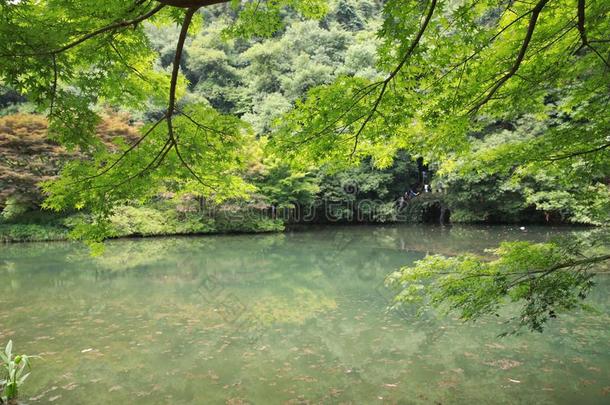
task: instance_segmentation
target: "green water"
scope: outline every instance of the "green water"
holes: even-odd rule
[[[545,334],[528,334],[499,339],[495,336],[506,329],[495,319],[487,319],[472,325],[430,314],[420,319],[385,310],[390,295],[383,285],[384,275],[429,253],[451,254],[466,251],[480,252],[504,239],[544,240],[571,231],[566,229],[532,228],[524,232],[515,227],[459,227],[447,228],[403,226],[399,227],[344,227],[318,228],[284,234],[112,241],[103,257],[91,258],[80,244],[59,243],[0,246],[0,344],[13,338],[17,351],[42,355],[22,395],[25,403],[100,404],[216,404],[346,403],[447,404],[601,404],[610,402],[610,304],[607,293],[610,281],[602,277],[591,298],[602,314],[574,313],[551,324]]]

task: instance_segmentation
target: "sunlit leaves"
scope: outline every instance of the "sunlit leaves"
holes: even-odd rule
[[[321,86],[310,90],[306,99],[298,102],[295,110],[289,113],[286,118],[278,122],[278,127],[274,142],[280,148],[294,152],[295,163],[304,162],[333,162],[339,164],[354,151],[354,147],[359,141],[355,134],[370,112],[371,107],[380,91],[380,82],[372,83],[365,79],[354,77],[343,77],[330,86]],[[364,143],[379,142],[385,137],[389,137],[390,131],[386,124],[388,117],[378,115],[372,117],[368,137],[360,140]],[[374,140],[372,133],[379,139]]]
[[[591,99],[598,105],[607,83],[604,62],[592,52],[573,53],[579,46],[580,39],[574,24],[576,12],[575,4],[566,1],[550,2],[543,9],[531,42],[517,73],[510,77],[489,101],[479,106],[491,88],[513,67],[527,29],[533,6],[520,1],[503,8],[493,1],[461,2],[443,2],[438,3],[431,21],[422,38],[407,62],[394,78],[375,115],[386,116],[383,124],[388,132],[396,136],[399,125],[394,124],[393,115],[401,111],[401,126],[419,125],[414,120],[422,122],[426,129],[422,132],[400,133],[401,137],[411,138],[404,143],[418,146],[429,159],[441,159],[449,152],[456,153],[467,140],[468,133],[479,129],[481,120],[487,121],[515,119],[526,113],[541,119],[548,113],[548,96],[558,88],[562,89],[560,97],[573,99],[577,106],[587,105]],[[383,43],[379,50],[380,67],[388,73],[398,65],[411,45],[429,3],[396,1],[388,1],[384,7],[385,21],[380,33]],[[599,3],[594,1],[588,14],[592,32],[598,30],[604,23],[596,13],[605,13]],[[600,124],[606,125],[600,114],[588,114],[595,117],[591,122],[599,139],[602,133]],[[362,132],[363,146],[369,137],[375,138],[378,131],[373,124]],[[344,99],[336,105],[349,108],[349,99]],[[469,112],[478,105],[479,117],[474,117]],[[330,86],[341,89],[343,78]],[[375,105],[369,102],[369,110]]]
[[[396,300],[397,305],[415,303],[422,305],[422,310],[428,307],[437,307],[456,312],[464,321],[475,320],[487,315],[499,315],[500,308],[508,302],[518,303],[519,313],[510,320],[515,322],[513,333],[523,326],[535,331],[542,331],[546,322],[563,312],[584,306],[582,302],[593,285],[591,269],[591,264],[604,260],[603,257],[583,258],[573,251],[569,251],[554,243],[534,244],[527,242],[505,242],[492,252],[498,257],[494,260],[487,260],[470,255],[448,258],[440,256],[429,256],[388,276],[387,283],[399,291]]]
[[[168,135],[166,120],[142,127],[140,140],[130,145],[120,142],[118,149],[102,148],[94,152],[90,161],[71,161],[64,166],[60,179],[44,184],[44,189],[49,195],[43,206],[54,210],[79,209],[86,207],[96,213],[96,228],[90,236],[97,240],[108,231],[107,220],[115,207],[129,201],[149,198],[164,190],[205,196],[220,203],[228,198],[244,197],[253,188],[246,184],[240,175],[245,165],[242,157],[245,138],[247,133],[243,123],[234,117],[222,115],[207,106],[190,105],[173,118],[174,142]],[[88,232],[84,224],[75,231],[81,236]]]
[[[159,98],[159,92],[166,86],[167,80],[153,70],[154,58],[142,29],[141,22],[124,27],[121,22],[135,20],[140,16],[152,13],[153,7],[149,4],[134,5],[119,1],[98,2],[84,1],[77,4],[60,0],[43,2],[21,2],[18,6],[19,12],[14,12],[9,8],[2,7],[3,22],[0,29],[0,55],[0,75],[16,90],[25,94],[42,108],[49,108],[52,135],[69,147],[78,146],[85,150],[96,143],[93,130],[98,119],[94,106],[98,103],[110,103],[136,109],[142,106],[144,100]],[[120,24],[106,31],[97,31],[105,27],[111,27],[115,24]],[[97,33],[89,39],[85,40],[87,34]]]
[[[67,148],[72,149],[77,146],[86,151],[90,148],[96,148],[100,147],[100,143],[99,139],[95,137],[95,130],[100,121],[100,117],[90,108],[91,100],[81,96],[68,92],[60,91],[55,102],[55,110],[49,126],[49,136],[67,147]]]
[[[325,15],[328,10],[328,5],[326,1],[320,0],[267,0],[269,1],[236,2],[232,2],[234,8],[239,11],[239,19],[224,31],[227,36],[236,37],[250,38],[255,36],[260,37],[269,37],[280,29],[283,25],[281,11],[287,7],[291,7],[302,15],[307,18],[320,18]]]

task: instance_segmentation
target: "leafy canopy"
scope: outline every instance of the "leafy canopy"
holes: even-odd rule
[[[441,169],[451,170],[455,159],[470,153],[471,135],[500,121],[511,122],[528,115],[530,120],[543,122],[546,128],[537,132],[535,139],[513,139],[487,151],[486,163],[493,164],[493,170],[519,165],[523,171],[537,170],[543,165],[561,166],[568,157],[584,156],[591,173],[601,170],[608,174],[609,120],[606,110],[609,99],[608,60],[609,43],[605,36],[610,28],[607,1],[542,0],[536,3],[484,1],[435,1],[423,2],[387,1],[384,8],[384,24],[379,33],[383,41],[379,51],[379,67],[387,73],[381,81],[349,76],[341,77],[331,85],[314,88],[278,126],[276,139],[278,148],[291,152],[302,161],[327,161],[374,156],[382,167],[387,165],[387,157],[404,148],[425,156],[429,161],[443,162]]]
[[[242,174],[246,164],[244,157],[246,145],[253,140],[249,127],[236,117],[219,113],[204,102],[183,103],[180,98],[185,94],[186,82],[180,71],[183,50],[190,28],[200,25],[199,7],[219,1],[106,2],[51,0],[40,2],[0,2],[2,23],[0,27],[0,77],[10,87],[27,96],[49,115],[49,135],[69,149],[77,148],[88,153],[91,159],[71,162],[65,166],[59,180],[46,183],[43,189],[50,195],[43,207],[57,210],[86,208],[98,216],[96,225],[86,237],[101,240],[107,233],[108,219],[114,208],[130,200],[144,199],[166,188],[208,196],[216,201],[243,196],[252,188],[244,183]],[[232,2],[231,8],[242,16],[226,35],[270,35],[278,29],[282,10],[290,7],[308,17],[322,16],[326,9],[323,1],[268,1],[255,11],[251,3]],[[156,121],[143,126],[138,140],[129,144],[117,140],[119,148],[107,148],[94,133],[100,122],[100,113],[103,106],[140,111],[151,109],[162,112]],[[164,26],[178,23],[180,28],[170,72],[159,70],[156,65],[157,55],[146,34],[145,25]]]

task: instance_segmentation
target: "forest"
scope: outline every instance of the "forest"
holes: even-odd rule
[[[414,317],[442,310],[465,322],[498,317],[506,322],[501,337],[544,331],[560,316],[593,310],[587,300],[605,280],[610,262],[610,79],[610,5],[605,0],[266,0],[136,0],[130,1],[0,0],[0,278],[15,273],[18,242],[62,242],[87,246],[88,261],[105,260],[126,238],[235,235],[248,246],[263,236],[281,249],[296,249],[310,267],[327,271],[302,248],[273,238],[321,229],[320,238],[358,240],[388,249],[387,238],[401,244],[400,250],[425,252],[393,266],[393,255],[369,266],[379,269],[388,311],[418,310]],[[17,398],[18,379],[9,373],[0,383],[0,403]],[[338,304],[314,291],[294,293],[331,311]],[[332,248],[333,266],[359,267],[341,255],[350,243]],[[126,274],[155,264],[138,258],[121,259]],[[16,364],[7,349],[1,364],[23,373],[33,358]],[[388,234],[386,239],[360,236],[361,229]],[[443,232],[464,232],[467,247]],[[493,244],[482,244],[474,234],[483,228]],[[257,253],[250,252],[257,272],[266,273]],[[283,310],[299,319],[285,301],[267,315]],[[219,283],[232,292],[234,287],[222,274]],[[304,288],[315,278],[292,278]],[[400,233],[424,234],[425,243]],[[230,268],[230,254],[215,266]],[[71,265],[58,253],[57,262],[69,269]],[[169,250],[157,263],[175,256]],[[329,275],[340,280],[342,269]]]

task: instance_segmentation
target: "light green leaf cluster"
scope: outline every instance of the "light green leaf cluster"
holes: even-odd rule
[[[223,115],[206,106],[188,105],[173,120],[176,145],[169,141],[166,129],[162,122],[141,128],[143,135],[139,143],[129,146],[121,141],[116,149],[104,148],[92,155],[89,161],[70,161],[64,167],[59,179],[43,184],[44,190],[50,195],[44,203],[45,208],[56,210],[82,209],[86,207],[98,215],[92,228],[87,231],[87,225],[75,228],[74,235],[80,237],[90,235],[87,239],[100,240],[108,233],[108,218],[116,207],[130,201],[142,201],[165,191],[194,194],[207,197],[212,201],[219,202],[232,198],[245,198],[254,188],[246,183],[241,175],[247,163],[244,159],[244,145],[250,136],[244,123],[235,117]]]
[[[232,2],[234,9],[239,11],[239,19],[225,30],[226,37],[233,37],[250,38],[255,36],[262,37],[269,37],[283,27],[282,16],[282,11],[289,7],[291,8],[306,18],[321,18],[327,13],[328,9],[327,1],[321,0],[270,0],[263,2],[248,2],[244,3],[237,1]]]
[[[537,217],[552,222],[563,221],[599,225],[608,223],[610,201],[604,179],[610,171],[610,160],[606,159],[607,152],[600,152],[596,155],[584,155],[553,161],[545,148],[540,146],[540,142],[549,142],[557,122],[553,119],[537,120],[528,115],[515,122],[501,122],[485,131],[471,136],[469,153],[453,156],[434,166],[439,170],[434,182],[436,187],[445,189],[447,201],[454,211],[453,220],[483,220],[517,222]],[[523,216],[523,209],[538,212],[537,216]],[[577,148],[587,148],[586,142],[582,142]],[[478,212],[478,216],[471,215]]]
[[[84,149],[99,147],[94,135],[99,116],[96,106],[104,103],[136,109],[149,99],[158,100],[164,99],[168,86],[167,76],[154,70],[155,55],[150,48],[141,23],[141,18],[147,15],[146,21],[155,21],[155,3],[135,5],[121,1],[107,1],[103,2],[83,1],[77,4],[63,0],[50,0],[43,2],[21,2],[16,5],[1,6],[2,24],[0,28],[0,76],[17,91],[26,95],[49,113],[51,134],[66,146]],[[104,27],[117,27],[112,29],[103,30]]]
[[[319,182],[314,173],[306,171],[291,170],[290,166],[277,157],[269,157],[263,160],[263,170],[258,172],[252,179],[258,190],[264,197],[267,203],[279,208],[294,208],[298,204],[304,206],[312,203],[320,189]]]
[[[31,359],[39,356],[29,356],[24,354],[16,355],[13,352],[13,343],[10,339],[3,351],[0,351],[0,403],[5,403],[9,401],[13,402],[17,399],[22,388],[27,378],[29,377],[31,368]]]
[[[384,4],[384,22],[379,34],[382,42],[378,52],[378,69],[386,73],[383,80],[359,82],[352,78],[340,77],[331,84],[312,89],[282,121],[274,137],[278,149],[303,157],[302,161],[339,164],[373,156],[380,167],[385,167],[398,150],[405,149],[415,156],[420,155],[446,173],[459,169],[459,173],[478,172],[524,179],[547,176],[575,201],[568,209],[574,220],[597,224],[609,221],[597,208],[591,214],[579,213],[580,207],[604,207],[607,193],[601,186],[610,173],[608,95],[608,42],[604,36],[610,29],[607,2],[596,0],[586,2],[584,29],[589,42],[583,44],[583,34],[577,23],[578,3],[566,0],[512,3],[504,8],[493,1],[391,1]],[[511,135],[502,134],[496,141],[487,138],[491,128],[503,123],[518,125],[518,131]],[[523,195],[533,204],[541,199],[533,196],[538,190],[523,186]],[[423,18],[427,12],[431,17],[426,27]],[[478,145],[484,137],[485,147]]]
[[[593,285],[591,265],[607,259],[605,255],[583,258],[577,246],[564,247],[555,243],[505,242],[492,252],[497,258],[482,258],[467,254],[455,257],[429,256],[392,274],[387,278],[386,283],[399,291],[395,298],[396,305],[418,303],[422,309],[437,308],[456,313],[462,320],[471,321],[489,315],[500,316],[500,309],[508,302],[516,303],[517,314],[508,319],[515,323],[512,333],[525,326],[534,331],[542,331],[546,322],[563,312],[583,307],[583,301]]]

